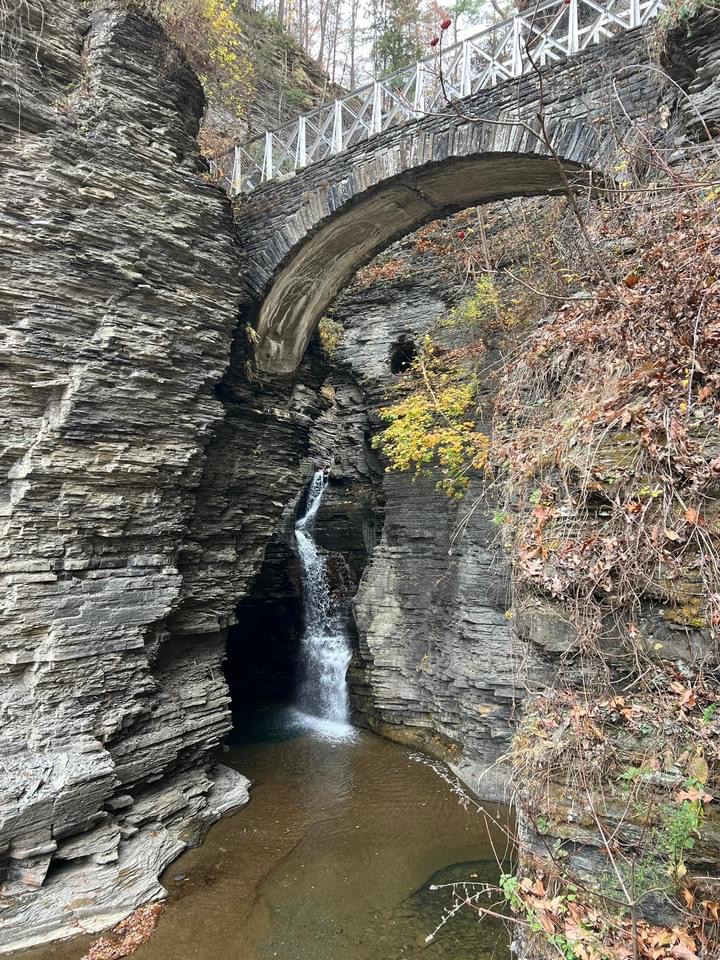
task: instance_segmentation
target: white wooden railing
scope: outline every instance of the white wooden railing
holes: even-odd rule
[[[256,138],[237,145],[232,152],[211,162],[213,178],[224,183],[231,196],[249,192],[264,181],[291,176],[302,167],[338,154],[382,131],[446,107],[446,98],[459,99],[526,73],[538,66],[547,66],[622,32],[645,24],[663,8],[663,0],[548,0],[538,6],[485,29],[435,55],[324,104]]]

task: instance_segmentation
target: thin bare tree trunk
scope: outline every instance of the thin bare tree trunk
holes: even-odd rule
[[[351,90],[355,88],[356,84],[356,32],[359,0],[350,0],[351,6],[350,33],[349,37],[350,69],[350,74],[349,85]]]
[[[332,65],[332,70],[331,74],[333,83],[336,83],[337,55],[338,43],[338,33],[340,17],[342,5],[342,0],[337,0],[334,12],[333,42]]]
[[[320,0],[319,8],[320,18],[319,29],[320,27],[320,35],[318,60],[322,66],[327,67],[325,63],[325,46],[328,10],[330,0]]]

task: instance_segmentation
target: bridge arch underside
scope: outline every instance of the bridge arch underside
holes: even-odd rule
[[[254,355],[259,369],[276,374],[290,373],[296,368],[321,317],[358,270],[392,242],[435,219],[478,204],[520,196],[550,195],[564,192],[563,177],[557,161],[548,155],[505,152],[445,159],[389,179],[348,200],[339,210],[319,223],[286,257],[273,277],[263,301],[253,307],[258,338]],[[577,162],[562,160],[562,167],[570,181],[590,180],[585,167]],[[314,198],[306,196],[305,202],[312,207]]]

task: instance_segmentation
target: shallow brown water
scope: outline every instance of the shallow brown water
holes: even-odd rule
[[[414,760],[406,749],[359,730],[350,739],[334,740],[306,730],[290,730],[275,713],[251,734],[253,740],[234,745],[223,760],[254,780],[250,805],[213,827],[204,844],[173,863],[163,878],[169,893],[167,907],[151,940],[134,955],[139,960],[432,960],[508,960],[508,937],[502,922],[479,921],[467,910],[452,919],[429,945],[424,942],[451,901],[449,890],[429,891],[427,885],[470,878],[495,879],[499,873],[484,816],[463,808],[447,783],[427,765]],[[18,955],[19,960],[79,960],[91,938]],[[495,829],[493,840],[499,854],[506,850],[502,831]]]

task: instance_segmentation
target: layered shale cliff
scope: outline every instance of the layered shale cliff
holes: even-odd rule
[[[156,873],[211,821],[248,798],[244,779],[213,766],[212,752],[229,727],[229,698],[220,667],[225,648],[216,639],[190,647],[185,635],[220,623],[206,594],[201,626],[193,613],[193,559],[203,554],[203,538],[192,525],[198,487],[205,482],[207,504],[213,493],[205,471],[212,471],[226,400],[247,410],[235,475],[251,474],[258,487],[252,521],[236,524],[224,551],[242,541],[241,567],[219,614],[226,619],[261,553],[280,504],[260,508],[276,477],[280,488],[292,473],[292,452],[280,444],[286,420],[303,419],[307,398],[291,384],[264,391],[247,387],[240,400],[220,383],[229,364],[237,308],[240,261],[225,197],[207,182],[195,139],[205,104],[198,81],[154,24],[114,3],[61,1],[48,13],[41,4],[23,5],[6,26],[7,76],[0,99],[2,194],[2,626],[2,778],[0,829],[0,949],[100,927],[161,892]],[[179,638],[169,642],[168,616],[172,609]]]
[[[505,614],[509,606],[507,566],[499,546],[493,500],[477,475],[461,501],[453,500],[437,487],[437,477],[414,477],[408,473],[384,473],[378,476],[384,520],[381,539],[374,545],[353,603],[358,645],[349,680],[356,708],[376,731],[444,758],[478,794],[491,799],[506,796],[506,773],[495,763],[508,748],[514,705],[521,694],[518,685],[518,659],[528,652],[515,650]],[[449,221],[439,221],[398,243],[364,272],[335,306],[334,317],[344,330],[334,356],[337,367],[346,370],[365,398],[369,431],[367,446],[381,427],[379,411],[391,401],[407,363],[402,362],[403,352],[410,359],[430,333],[448,350],[459,345],[463,332],[442,324],[453,307],[474,290],[474,281],[456,268],[464,244],[455,237],[478,225],[474,209]],[[488,429],[503,337],[490,331],[483,335],[485,354],[481,392],[481,425]],[[490,226],[490,243],[508,225],[505,209],[498,207],[483,215]],[[508,251],[508,262],[522,261],[524,253],[517,248]]]
[[[269,382],[248,377],[249,343],[237,313],[241,252],[235,244],[227,199],[209,180],[196,140],[206,104],[197,78],[155,23],[117,3],[65,1],[48,14],[42,4],[24,6],[8,24],[8,76],[0,106],[4,142],[0,155],[7,189],[3,195],[3,446],[2,787],[0,794],[0,950],[106,926],[162,891],[156,879],[160,870],[222,813],[247,801],[247,781],[214,761],[214,752],[231,725],[230,698],[222,669],[228,629],[283,510],[303,487],[310,425],[329,404],[319,391],[321,362],[310,354],[296,375]]]
[[[230,774],[217,794],[204,766],[182,773],[179,757],[197,729],[205,755],[225,731],[227,692],[208,666],[189,677],[157,670],[166,616],[177,601],[181,579],[176,560],[202,474],[204,446],[223,412],[212,391],[225,366],[235,314],[238,261],[224,199],[205,183],[195,140],[204,99],[196,77],[173,56],[157,27],[110,4],[95,3],[89,12],[70,0],[57,3],[48,17],[39,3],[10,22],[13,83],[4,84],[0,112],[3,134],[3,285],[2,732],[3,775],[0,859],[4,882],[0,941],[4,947],[103,925],[157,892],[156,871],[185,845],[177,832],[159,827],[163,820],[213,819],[246,797],[245,783]],[[122,746],[132,730],[154,715],[157,733],[144,738],[127,757]],[[138,795],[165,774],[162,789]],[[53,870],[62,865],[63,879],[53,883]]]

